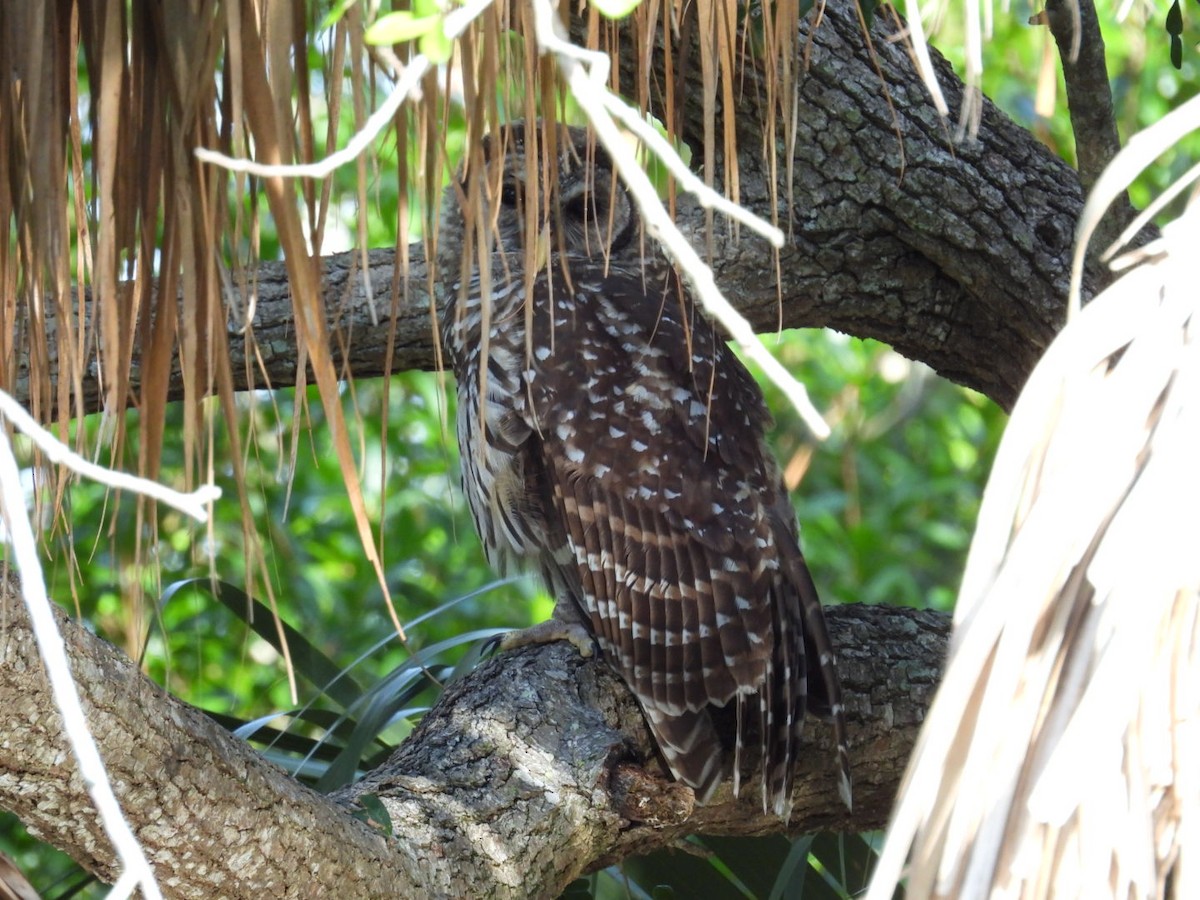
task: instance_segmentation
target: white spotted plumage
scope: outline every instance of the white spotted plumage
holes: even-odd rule
[[[805,709],[832,710],[843,796],[849,802],[848,754],[836,666],[819,601],[798,546],[794,513],[762,435],[770,419],[757,386],[660,257],[644,252],[636,214],[607,157],[578,129],[555,131],[558,155],[537,153],[552,131],[517,124],[483,141],[475,171],[451,189],[443,211],[441,273],[448,295],[442,337],[459,386],[458,428],[466,495],[489,559],[500,570],[522,563],[538,567],[557,600],[556,616],[582,624],[637,698],[668,768],[704,802],[730,773],[737,792],[754,757],[762,763],[762,807],[787,818]],[[527,152],[553,168],[538,179],[555,187],[539,206],[539,239],[526,242]],[[486,229],[467,228],[461,209],[466,198],[484,204]],[[484,247],[485,276],[458,252],[464,243]],[[530,260],[541,267],[531,278],[524,270]]]

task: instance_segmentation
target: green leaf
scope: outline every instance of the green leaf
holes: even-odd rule
[[[282,626],[295,670],[321,691],[344,707],[349,707],[364,693],[364,689],[348,674],[345,668],[336,664],[324,654],[302,633],[284,622]],[[271,610],[236,587],[225,582],[214,582],[207,578],[197,578],[179,581],[169,585],[163,593],[160,603],[165,606],[175,594],[188,587],[210,594],[238,618],[250,626],[256,634],[282,655],[283,650]]]
[[[859,0],[858,4],[862,12],[865,25],[868,29],[872,26],[875,14],[879,5],[875,0]]]
[[[775,880],[767,900],[782,900],[786,896],[804,896],[805,879],[809,871],[808,858],[814,835],[800,836],[792,840],[788,854],[775,873]]]
[[[421,38],[419,46],[421,53],[433,64],[441,64],[449,61],[453,51],[453,42],[445,36],[444,31],[440,26],[440,18],[438,19],[438,27],[428,30]]]
[[[1170,58],[1173,66],[1179,71],[1182,67],[1182,40],[1177,36],[1171,36]]]
[[[592,886],[592,879],[587,876],[578,878],[567,887],[560,896],[558,900],[593,900],[595,893]]]
[[[333,27],[343,17],[345,13],[358,0],[340,0],[336,2],[322,20],[319,26],[319,30],[324,30]]]
[[[593,0],[593,6],[603,15],[611,19],[621,19],[630,14],[639,4],[642,0]]]
[[[710,851],[703,857],[676,850],[662,850],[646,856],[625,859],[620,866],[621,872],[631,883],[638,884],[653,899],[673,900],[673,898],[703,898],[707,900],[748,900],[754,896],[730,869],[723,859]],[[687,842],[701,851],[707,850],[707,843],[693,837]]]
[[[705,836],[702,841],[726,866],[733,875],[756,897],[764,898],[770,896],[776,880],[776,876],[784,865],[792,848],[792,842],[781,834],[768,837],[733,837]]]
[[[1175,0],[1166,15],[1166,30],[1168,34],[1177,37],[1182,34],[1183,25],[1182,20],[1182,12],[1179,0]]]
[[[440,4],[440,0],[415,0],[412,4],[412,11],[416,16],[421,17],[439,15],[442,11]]]
[[[393,827],[389,814],[378,796],[374,794],[366,793],[358,796],[356,800],[361,808],[355,811],[353,815],[365,823],[387,835],[392,835]]]
[[[385,45],[403,43],[425,36],[435,29],[440,30],[441,15],[431,15],[419,16],[409,11],[400,11],[385,15],[376,20],[366,31],[365,40],[370,45]]]
[[[815,836],[810,849],[810,861],[816,861],[823,870],[825,882],[846,896],[857,896],[865,890],[878,857],[873,846],[860,834],[838,834],[827,832]]]

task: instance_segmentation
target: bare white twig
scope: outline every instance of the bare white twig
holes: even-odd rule
[[[1197,163],[1164,190],[1143,209],[1102,254],[1101,261],[1106,262],[1110,260],[1124,247],[1149,223],[1180,194],[1200,178],[1200,163]],[[1111,266],[1115,271],[1117,267],[1115,260]]]
[[[344,147],[321,160],[310,164],[263,164],[250,159],[233,157],[205,148],[198,147],[192,152],[203,162],[219,166],[228,170],[263,177],[325,178],[340,166],[354,160],[370,145],[390,122],[401,105],[417,90],[419,83],[431,66],[430,61],[422,54],[414,56],[398,73],[397,83],[383,103]],[[448,39],[456,39],[494,0],[474,0],[448,13],[443,20],[443,30]]]
[[[18,465],[7,435],[0,428],[0,512],[20,577],[21,591],[57,707],[63,719],[63,726],[85,785],[96,806],[103,827],[121,864],[122,872],[115,895],[128,896],[139,886],[147,899],[158,900],[162,895],[152,869],[138,840],[124,816],[89,728],[70,669],[65,644],[57,627],[47,594],[34,534],[26,509]],[[6,394],[0,393],[6,407],[11,400]]]
[[[367,120],[362,129],[353,136],[345,147],[316,162],[308,164],[264,164],[251,159],[234,157],[202,147],[196,147],[193,152],[199,160],[234,172],[245,173],[260,177],[293,177],[317,179],[326,177],[340,166],[351,162],[366,149],[392,120],[396,112],[417,86],[429,67],[429,62],[424,55],[417,55],[405,68],[395,86],[381,105]]]
[[[64,465],[86,477],[114,488],[136,492],[168,505],[203,523],[207,521],[209,504],[221,496],[221,489],[214,485],[204,485],[190,493],[182,493],[153,481],[102,467],[78,455],[45,429],[13,398],[0,390],[0,415],[13,423],[15,427],[28,436],[46,455],[50,461]]]
[[[784,237],[782,230],[706,185],[696,174],[691,171],[668,141],[634,108],[606,89],[603,100],[605,109],[641,140],[670,171],[684,191],[694,196],[701,206],[712,209],[745,225],[768,240],[776,248],[783,247]],[[570,43],[569,46],[582,53],[588,53]],[[600,54],[607,66],[608,58]]]
[[[704,263],[667,213],[647,175],[622,139],[613,117],[617,117],[627,124],[625,104],[607,89],[609,59],[605,54],[582,49],[561,35],[561,22],[548,0],[534,0],[533,7],[538,42],[543,52],[554,53],[573,96],[587,115],[598,138],[609,153],[625,184],[637,202],[649,234],[658,240],[688,277],[704,308],[719,321],[746,355],[760,366],[767,377],[784,392],[814,435],[822,440],[830,435],[830,429],[810,400],[806,390],[760,342],[747,321],[728,301],[717,287],[710,267]],[[664,141],[661,146],[666,152],[656,149],[665,160],[678,155]]]
[[[935,107],[940,115],[944,117],[949,114],[949,109],[934,71],[922,18],[922,12],[918,0],[908,0],[906,7],[907,22],[913,52],[919,73],[930,94]]]

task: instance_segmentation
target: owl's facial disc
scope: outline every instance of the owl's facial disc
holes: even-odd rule
[[[456,190],[460,208],[450,210],[465,229],[474,231],[479,220],[467,212],[468,196],[481,205],[484,232],[477,233],[476,244],[486,252],[499,253],[509,258],[505,266],[544,266],[551,257],[560,256],[565,264],[571,259],[609,259],[636,243],[639,219],[627,191],[615,173],[609,154],[582,128],[557,127],[554,160],[546,157],[548,135],[540,122],[536,131],[517,121],[485,137],[482,144],[483,165],[473,174],[465,172]],[[539,158],[532,161],[527,157],[535,148]],[[532,251],[533,261],[519,261]]]
[[[601,257],[625,247],[635,230],[636,222],[629,198],[623,186],[614,182],[612,173],[607,171],[588,172],[580,171],[562,181],[561,188],[552,192],[549,198],[536,198],[542,208],[534,218],[549,234],[551,251],[578,257]],[[521,173],[507,172],[498,197],[497,229],[502,238],[512,235],[521,237],[520,248],[524,249],[524,235],[527,221],[525,207],[530,196]],[[516,250],[509,241],[501,240],[507,250]]]

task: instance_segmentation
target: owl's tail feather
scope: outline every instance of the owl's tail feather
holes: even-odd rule
[[[836,655],[816,588],[795,538],[786,539],[790,531],[776,528],[782,570],[797,594],[803,646],[799,656],[803,660],[808,709],[815,714],[832,721],[839,769],[839,794],[848,809],[852,809],[851,768],[844,708]]]
[[[715,790],[726,777],[728,768],[726,756],[711,716],[707,710],[666,713],[646,704],[643,710],[658,747],[675,778],[693,788],[700,805],[708,802]]]
[[[738,793],[747,749],[760,740],[763,774],[763,808],[787,819],[790,815],[795,763],[806,705],[812,713],[832,720],[838,761],[839,793],[848,809],[852,803],[849,754],[841,691],[834,652],[816,589],[798,547],[782,539],[789,548],[781,551],[784,579],[776,588],[779,592],[775,621],[776,645],[758,693],[739,691],[723,706],[711,705],[696,711],[657,709],[652,702],[643,702],[643,712],[667,766],[675,778],[695,789],[698,803],[705,804],[733,768],[735,797]]]

